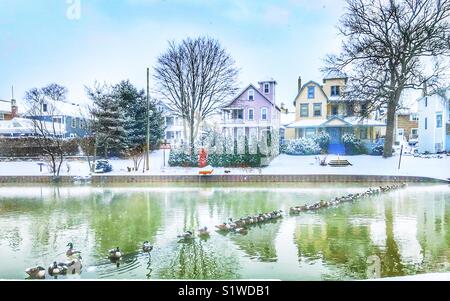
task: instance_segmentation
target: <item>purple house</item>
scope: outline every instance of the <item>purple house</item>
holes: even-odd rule
[[[273,79],[259,82],[259,89],[252,84],[249,85],[232,100],[229,105],[222,109],[222,127],[223,131],[237,136],[238,131],[244,131],[245,136],[254,135],[259,136],[261,132],[280,128],[280,122],[281,110],[276,104],[275,95],[277,82]]]

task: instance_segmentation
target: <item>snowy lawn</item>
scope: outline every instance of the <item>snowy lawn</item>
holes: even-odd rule
[[[412,156],[403,156],[400,171],[398,168],[398,155],[385,160],[381,157],[364,155],[356,156],[340,156],[339,159],[346,159],[354,166],[340,167],[320,166],[316,160],[316,156],[293,156],[282,154],[273,160],[269,166],[264,168],[251,168],[247,169],[239,168],[230,168],[230,174],[324,174],[369,175],[397,175],[420,176],[444,179],[450,178],[450,156],[444,155],[442,159],[434,158],[427,159],[423,158],[415,158]],[[163,151],[156,151],[151,154],[150,170],[149,174],[155,175],[159,174],[170,175],[197,175],[200,169],[198,168],[191,168],[169,167],[167,163],[169,151],[166,151],[166,167],[163,166]],[[0,162],[0,175],[48,175],[49,173],[45,165],[41,174],[36,161],[22,161],[20,162]],[[61,171],[61,175],[89,175],[88,163],[84,161],[68,161],[63,163]],[[127,167],[132,165],[132,160],[109,160],[113,166],[113,171],[108,175],[142,175],[143,171],[135,172],[128,172]],[[225,174],[225,168],[216,168],[213,174]],[[327,161],[337,159],[337,155],[328,155]]]

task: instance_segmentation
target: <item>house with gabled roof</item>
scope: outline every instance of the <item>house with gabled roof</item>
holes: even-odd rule
[[[280,126],[280,121],[281,109],[276,103],[276,88],[277,82],[272,79],[258,82],[258,87],[252,84],[250,84],[244,89],[226,106],[222,110],[222,118],[221,125],[223,132],[227,132],[235,137],[237,136],[239,130],[246,136],[255,135],[259,137],[263,131],[279,130]]]
[[[347,76],[342,73],[338,73],[332,72],[323,78],[323,84],[313,81],[309,81],[302,85],[301,76],[298,80],[298,93],[294,101],[295,110],[296,112],[295,121],[286,127],[291,131],[295,131],[292,136],[298,138],[305,137],[317,134],[322,131],[327,132],[331,137],[330,146],[338,152],[343,151],[342,140],[343,133],[353,133],[360,141],[371,143],[380,137],[386,123],[370,118],[363,118],[356,113],[364,111],[364,102],[354,103],[348,101],[345,97],[344,93],[347,82]]]

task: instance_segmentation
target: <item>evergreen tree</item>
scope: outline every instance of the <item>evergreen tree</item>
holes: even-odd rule
[[[95,85],[95,88],[87,88],[87,93],[90,99],[93,101],[94,107],[92,114],[94,119],[93,123],[94,132],[96,136],[97,146],[103,149],[105,158],[107,158],[111,155],[118,155],[123,151],[126,146],[126,134],[124,126],[125,122],[125,113],[119,101],[114,96],[114,94],[108,86]]]

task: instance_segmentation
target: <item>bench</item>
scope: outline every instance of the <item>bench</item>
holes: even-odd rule
[[[352,164],[347,160],[332,160],[327,164],[330,166],[335,167],[339,167],[352,166]]]

